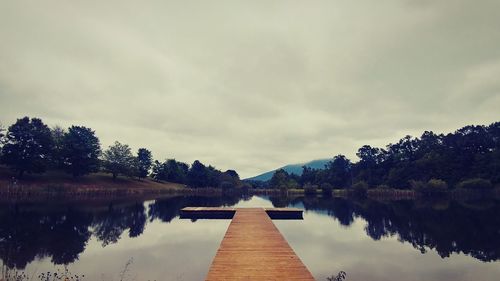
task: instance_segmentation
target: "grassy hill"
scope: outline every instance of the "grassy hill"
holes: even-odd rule
[[[0,192],[8,188],[16,186],[32,190],[52,188],[64,188],[70,191],[95,190],[133,190],[137,191],[152,190],[171,190],[173,191],[183,189],[185,185],[167,182],[163,183],[157,182],[150,179],[144,179],[140,180],[123,177],[118,177],[115,181],[110,174],[99,173],[88,175],[75,179],[72,176],[61,171],[49,171],[43,174],[27,174],[20,180],[14,180],[15,173],[11,170],[4,166],[0,166]]]

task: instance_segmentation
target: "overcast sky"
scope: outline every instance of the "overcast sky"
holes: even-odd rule
[[[347,1],[269,1],[123,1],[14,1],[0,0],[0,122],[7,126],[22,116],[40,117],[50,126],[84,125],[95,129],[104,148],[116,140],[128,144],[135,150],[141,146],[151,149],[156,159],[174,158],[191,163],[195,158],[222,169],[236,169],[243,178],[288,164],[329,157],[341,153],[355,160],[355,151],[363,144],[382,146],[407,134],[418,135],[423,131],[448,132],[468,124],[487,124],[500,120],[500,1],[441,0]]]

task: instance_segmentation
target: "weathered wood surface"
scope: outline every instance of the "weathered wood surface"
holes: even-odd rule
[[[241,208],[236,210],[233,218],[209,270],[206,280],[211,281],[238,280],[298,280],[305,281],[314,279],[309,271],[292,249],[268,216],[265,209],[261,208]]]
[[[180,217],[184,219],[184,218],[195,219],[232,219],[236,211],[243,208],[219,207],[186,207],[180,210]],[[263,208],[264,211],[269,215],[271,219],[302,219],[303,210],[296,208]]]
[[[236,208],[230,208],[208,207],[187,207],[180,210],[180,218],[183,219],[232,219],[236,211]]]

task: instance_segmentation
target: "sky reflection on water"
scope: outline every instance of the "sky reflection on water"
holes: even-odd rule
[[[123,202],[112,204],[80,206],[36,204],[0,205],[0,258],[4,264],[3,271],[16,269],[30,274],[48,271],[55,271],[66,263],[69,270],[75,274],[85,274],[85,280],[117,280],[129,260],[125,280],[203,280],[230,221],[226,220],[179,220],[178,210],[185,206],[222,206],[253,207],[292,206],[305,208],[304,220],[275,220],[276,225],[318,281],[342,270],[348,273],[348,280],[495,280],[500,274],[499,243],[491,237],[500,237],[500,223],[497,214],[500,207],[498,203],[469,205],[452,202],[426,205],[415,202],[382,203],[378,202],[350,202],[345,200],[296,198],[292,199],[254,197],[243,200],[236,198],[173,197],[140,203],[132,202]],[[445,221],[450,217],[456,217],[457,222]],[[470,225],[467,230],[461,225]]]

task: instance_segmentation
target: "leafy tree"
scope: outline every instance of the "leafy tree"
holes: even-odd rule
[[[1,164],[2,154],[2,149],[5,139],[5,129],[2,124],[1,122],[0,125],[0,162]]]
[[[302,173],[299,179],[299,182],[302,186],[306,184],[316,183],[316,177],[317,171],[311,167],[303,166],[302,169]]]
[[[442,186],[457,186],[457,184],[470,179],[480,178],[491,182],[492,188],[500,183],[500,122],[496,122],[486,126],[466,126],[448,135],[438,134],[431,131],[426,131],[419,137],[406,136],[394,144],[387,145],[385,149],[364,145],[358,150],[357,155],[360,159],[357,163],[353,163],[343,155],[336,156],[322,169],[315,170],[307,167],[303,167],[302,175],[298,178],[293,174],[289,175],[283,171],[276,171],[273,177],[268,183],[275,187],[282,185],[292,179],[299,182],[303,186],[308,183],[322,186],[326,183],[331,184],[337,188],[346,188],[353,182],[365,182],[370,186],[386,186],[394,188],[407,188],[411,186],[420,185],[424,188],[429,185],[436,187],[428,190],[447,190]]]
[[[148,176],[150,170],[153,163],[152,158],[152,152],[147,149],[143,148],[139,148],[138,152],[137,153],[137,176],[140,178],[144,178]]]
[[[417,150],[418,144],[418,140],[408,135],[403,138],[399,140],[399,142],[395,144],[388,144],[388,153],[392,160],[401,162],[406,161],[414,161]]]
[[[161,162],[157,160],[155,160],[152,165],[152,169],[151,176],[155,181],[166,181],[167,179],[166,171],[165,171],[164,167],[164,163]]]
[[[487,128],[488,133],[492,139],[492,141],[493,147],[497,149],[500,148],[500,122],[497,122],[490,124]]]
[[[104,170],[112,174],[115,180],[119,174],[127,175],[129,176],[133,175],[134,161],[135,159],[131,152],[131,150],[129,146],[117,141],[106,150],[103,155],[103,162]]]
[[[275,171],[270,181],[270,185],[275,188],[288,187],[289,175],[284,169],[280,169]]]
[[[63,128],[59,126],[54,126],[51,130],[51,134],[53,141],[53,146],[51,158],[51,166],[54,168],[63,168],[64,166],[64,160],[62,155],[63,153],[63,145],[64,135],[66,134],[66,130]]]
[[[228,170],[225,172],[220,174],[219,176],[220,184],[219,184],[223,189],[234,188],[240,186],[241,184],[239,176],[236,171],[232,170]]]
[[[99,168],[99,158],[101,151],[99,139],[95,136],[95,132],[89,128],[81,126],[73,126],[68,129],[68,132],[64,135],[62,143],[62,154],[64,167],[66,171],[70,173],[75,177],[85,175],[93,172],[97,172]]]
[[[360,148],[359,148],[357,153],[356,154],[360,159],[360,164],[361,164],[367,167],[371,167],[376,165],[382,162],[383,160],[383,150],[379,148],[375,148],[368,145],[365,145]]]
[[[17,120],[15,124],[11,125],[8,129],[5,139],[5,143],[2,149],[2,159],[5,164],[9,166],[17,172],[20,179],[25,172],[32,173],[41,173],[45,171],[49,163],[50,155],[53,143],[52,141],[50,129],[43,123],[41,119],[25,117]]]
[[[170,173],[170,177],[174,183],[175,182],[182,183],[186,183],[189,169],[189,165],[185,163],[176,161],[175,159],[171,159],[167,161]]]
[[[5,135],[5,129],[2,124],[1,122],[0,125],[0,148],[1,146],[3,143],[3,142]]]
[[[327,179],[329,183],[336,187],[345,187],[349,186],[352,180],[352,176],[351,172],[352,164],[350,160],[346,156],[342,155],[336,155],[327,165]]]
[[[221,183],[222,173],[222,172],[218,170],[214,167],[210,165],[206,170],[207,175],[207,179],[205,185],[205,186],[214,187],[219,187]]]
[[[193,187],[200,187],[207,186],[208,178],[208,171],[207,167],[197,160],[195,160],[191,166],[188,172],[188,183]]]
[[[358,151],[356,155],[360,158],[360,160],[355,167],[357,172],[357,179],[360,180],[365,181],[370,184],[373,185],[380,183],[379,171],[380,169],[376,166],[384,161],[385,153],[384,149],[376,148],[372,147],[368,145],[363,145]]]
[[[187,176],[189,167],[186,163],[179,162],[174,159],[169,159],[162,163],[156,160],[153,164],[151,176],[154,180],[159,181],[166,181],[178,183],[187,183]]]
[[[238,174],[235,170],[228,170],[225,172],[224,173],[228,175],[232,178],[238,180],[240,180],[240,178]]]

